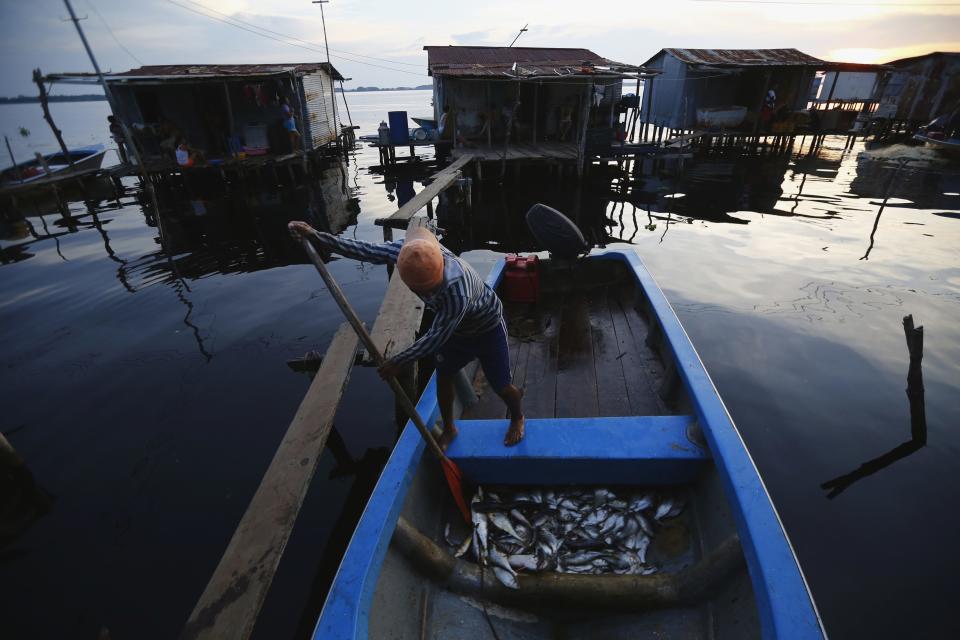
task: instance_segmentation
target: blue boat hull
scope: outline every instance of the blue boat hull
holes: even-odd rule
[[[683,412],[679,414],[529,419],[526,439],[514,449],[502,446],[504,419],[460,420],[461,433],[448,452],[471,479],[483,483],[526,485],[586,484],[664,486],[683,493],[690,506],[683,525],[689,530],[689,544],[664,571],[693,565],[721,541],[737,534],[749,572],[730,579],[712,599],[664,610],[622,611],[614,615],[559,610],[504,614],[497,622],[501,637],[549,637],[554,624],[562,620],[569,637],[590,637],[601,632],[613,637],[640,636],[653,631],[693,637],[823,638],[824,633],[811,596],[788,539],[752,459],[697,354],[666,299],[635,253],[607,252],[578,262],[579,271],[614,267],[626,273],[637,303],[652,324],[648,342],[657,337],[667,376],[677,379]],[[390,542],[401,515],[428,535],[438,539],[451,508],[436,463],[424,455],[425,447],[412,425],[407,424],[366,507],[332,585],[314,633],[314,638],[423,637],[466,638],[487,632],[480,610],[470,599],[444,589],[418,573]],[[430,424],[438,418],[435,380],[431,379],[419,400],[418,409]],[[503,275],[504,262],[497,263],[487,280],[496,289]]]

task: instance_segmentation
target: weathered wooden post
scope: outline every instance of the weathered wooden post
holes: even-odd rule
[[[12,165],[15,174],[18,180],[22,180],[22,176],[18,165],[12,152],[8,137],[5,134],[4,138],[6,146]]]
[[[56,125],[49,110],[48,95],[41,70],[38,68],[33,70],[33,80],[37,84],[39,92],[39,98],[44,117],[51,129],[62,151],[68,164],[72,169],[74,164],[62,137],[62,133]]]

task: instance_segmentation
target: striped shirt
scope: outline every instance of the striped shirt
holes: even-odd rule
[[[500,326],[505,327],[501,302],[496,294],[471,266],[441,245],[444,261],[444,273],[443,282],[437,290],[425,296],[416,294],[435,315],[433,323],[429,330],[408,348],[389,360],[397,364],[406,363],[437,352],[455,334],[465,336],[479,335],[493,330]],[[315,238],[320,245],[329,250],[344,256],[375,264],[395,264],[403,244],[402,240],[383,243],[371,243],[343,238],[317,231]]]

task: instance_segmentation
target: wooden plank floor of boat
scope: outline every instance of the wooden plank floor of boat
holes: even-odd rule
[[[629,289],[615,285],[602,285],[592,289],[564,292],[552,292],[536,304],[503,303],[508,326],[511,362],[514,384],[524,391],[524,413],[529,418],[653,415],[670,414],[657,392],[664,374],[661,360],[645,345],[649,325],[633,307]],[[465,411],[464,418],[473,419],[501,418],[506,416],[506,407],[489,386],[479,368],[473,384],[480,400]]]

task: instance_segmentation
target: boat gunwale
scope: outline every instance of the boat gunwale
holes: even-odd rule
[[[626,263],[660,323],[666,345],[678,364],[677,371],[692,401],[720,476],[739,533],[753,587],[763,638],[826,638],[826,632],[794,550],[755,463],[705,367],[673,309],[636,252],[608,251],[591,255],[589,259],[618,260]],[[313,632],[313,639],[342,638],[368,638],[369,615],[376,586],[394,529],[424,451],[424,442],[408,421],[363,512],[338,569]],[[430,379],[418,403],[418,408],[431,424],[438,414],[435,373]],[[485,281],[495,290],[502,278],[506,259],[500,258]]]

